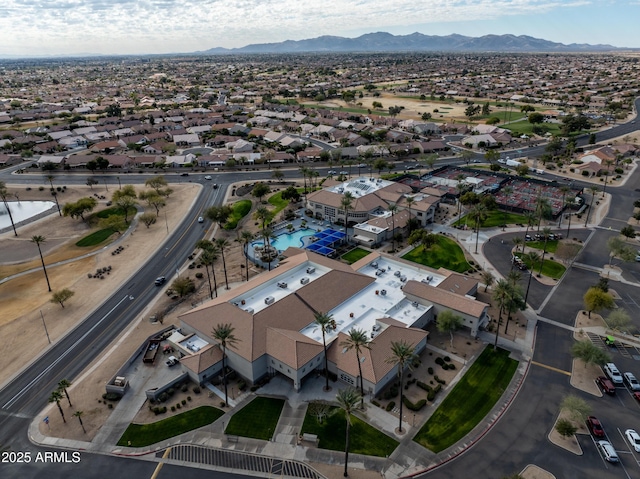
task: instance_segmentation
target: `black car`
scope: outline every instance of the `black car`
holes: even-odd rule
[[[163,276],[159,276],[161,277],[156,278],[155,283],[156,286],[160,286],[164,284],[166,282],[166,278]]]
[[[189,173],[184,172],[186,173],[181,173],[180,177],[181,176],[189,176]]]

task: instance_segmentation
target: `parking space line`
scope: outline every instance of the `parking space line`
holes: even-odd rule
[[[571,372],[567,371],[547,365],[531,360],[531,364],[539,366],[568,376],[571,376]]]

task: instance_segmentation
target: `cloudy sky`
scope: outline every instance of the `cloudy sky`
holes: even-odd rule
[[[384,31],[396,34],[421,33],[439,35],[455,33],[471,36],[490,34],[523,34],[565,43],[600,43],[623,47],[640,47],[640,30],[636,22],[640,17],[640,0],[328,0],[313,2],[302,0],[1,0],[0,5],[0,56],[64,55],[69,54],[128,54],[192,52],[217,47],[240,47],[249,44],[297,40],[324,35],[355,37],[364,33]]]

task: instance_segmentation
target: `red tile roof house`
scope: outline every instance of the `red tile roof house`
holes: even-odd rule
[[[379,253],[373,253],[350,266],[314,253],[296,248],[288,248],[277,268],[258,276],[190,311],[179,316],[181,332],[200,344],[213,344],[217,353],[206,345],[195,351],[186,351],[181,367],[195,380],[201,382],[215,377],[220,370],[222,356],[211,332],[220,323],[230,323],[238,340],[234,347],[227,348],[227,364],[248,382],[255,383],[268,376],[280,375],[288,379],[296,391],[325,367],[322,333],[313,320],[318,312],[331,314],[337,327],[325,333],[329,369],[343,382],[354,385],[358,382],[358,365],[353,351],[347,351],[340,343],[352,328],[365,331],[371,337],[371,349],[363,353],[361,361],[365,391],[376,396],[397,375],[397,367],[386,362],[392,342],[404,340],[415,347],[419,355],[426,346],[428,334],[423,328],[442,310],[451,309],[462,315],[473,336],[486,321],[488,305],[473,298],[477,282],[442,269],[437,271]]]

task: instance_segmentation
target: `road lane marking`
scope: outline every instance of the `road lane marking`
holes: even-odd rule
[[[571,376],[571,372],[563,370],[535,361],[531,361],[531,364],[539,366],[559,373],[564,374],[568,376]]]
[[[109,311],[86,332],[52,363],[27,384],[19,393],[14,396],[1,407],[4,409],[11,406],[21,397],[38,381],[61,361],[74,349],[85,340],[86,337],[95,329],[118,307],[130,296],[127,294]]]

